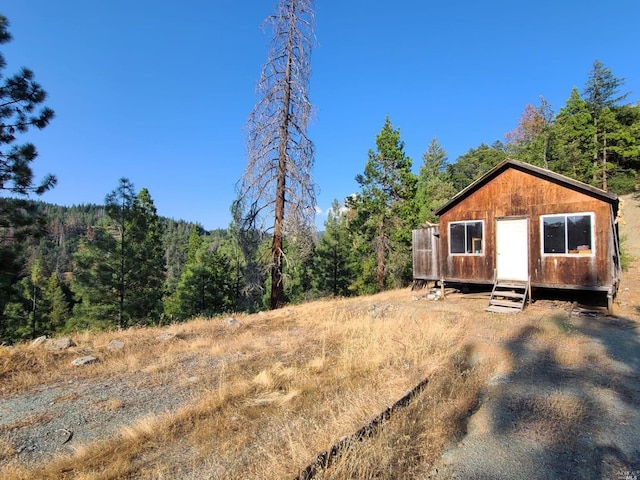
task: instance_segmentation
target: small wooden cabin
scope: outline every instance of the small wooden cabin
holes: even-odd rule
[[[572,289],[605,292],[610,310],[620,281],[619,242],[617,225],[618,197],[613,194],[539,167],[513,160],[505,160],[459,193],[434,213],[439,217],[438,237],[433,228],[414,231],[414,238],[419,237],[422,245],[437,238],[438,245],[430,248],[439,252],[437,257],[422,258],[417,275],[424,273],[428,279],[464,284],[479,283],[496,285],[500,280],[528,281],[528,288]],[[414,249],[414,256],[420,253]]]

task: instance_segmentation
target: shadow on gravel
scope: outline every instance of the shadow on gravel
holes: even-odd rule
[[[586,358],[579,367],[567,368],[558,361],[557,353],[536,340],[537,329],[534,325],[524,328],[504,346],[513,354],[516,367],[508,381],[498,389],[491,421],[496,432],[528,445],[540,468],[532,478],[640,478],[640,346],[640,335],[633,323],[623,318],[605,317],[581,317],[568,320],[559,318],[553,320],[567,324],[572,331],[586,335],[596,344],[605,348],[610,362],[596,361],[593,356]]]

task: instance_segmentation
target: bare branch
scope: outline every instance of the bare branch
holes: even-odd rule
[[[273,231],[270,263],[272,282],[271,303],[272,309],[280,306],[284,300],[283,289],[283,264],[286,259],[283,244],[284,235],[290,240],[303,236],[295,234],[302,228],[312,229],[316,203],[315,188],[310,174],[314,161],[314,147],[306,133],[313,108],[309,100],[308,91],[311,71],[310,56],[315,42],[313,0],[279,0],[275,13],[266,19],[264,25],[270,28],[273,35],[267,60],[262,69],[256,90],[261,97],[250,114],[245,127],[248,162],[244,173],[238,185],[238,199],[245,207],[240,224],[254,228],[271,224],[269,231]]]

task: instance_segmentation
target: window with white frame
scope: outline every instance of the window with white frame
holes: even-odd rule
[[[581,213],[579,214],[566,214],[546,215],[541,217],[543,242],[543,254],[577,254],[592,254],[594,251],[594,213]]]
[[[451,254],[460,254],[479,255],[483,254],[483,221],[464,221],[462,222],[453,222],[449,224],[449,245]]]

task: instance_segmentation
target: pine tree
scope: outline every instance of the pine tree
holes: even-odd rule
[[[118,265],[115,275],[115,287],[118,299],[118,325],[122,328],[126,327],[130,319],[126,315],[125,302],[129,286],[129,276],[133,266],[133,238],[129,239],[131,221],[135,199],[135,189],[132,183],[126,178],[120,178],[118,187],[107,196],[105,206],[112,233],[117,242],[118,248],[117,254]]]
[[[194,225],[190,223],[165,218],[163,221],[163,243],[166,273],[164,288],[164,297],[168,298],[172,295],[178,282],[183,269],[187,261],[187,255],[190,232]]]
[[[132,257],[131,266],[128,272],[128,299],[126,305],[129,318],[139,323],[158,322],[162,311],[162,291],[165,275],[164,251],[162,241],[163,230],[155,206],[147,188],[142,188],[135,198],[133,206],[133,213],[128,224],[130,248]]]
[[[355,280],[352,265],[352,252],[350,235],[348,229],[346,211],[335,199],[327,215],[327,219],[324,224],[325,230],[315,250],[313,262],[313,288],[322,295],[347,296],[351,294],[350,287]]]
[[[557,172],[586,183],[591,183],[594,175],[593,169],[594,165],[591,161],[591,155],[593,151],[594,129],[592,117],[587,104],[580,96],[578,90],[574,87],[565,105],[558,114],[553,125],[554,155],[550,162],[550,168]]]
[[[56,274],[52,273],[49,277],[43,292],[43,308],[46,313],[48,334],[51,334],[64,328],[69,317],[69,305],[61,284]]]
[[[171,299],[166,303],[166,315],[173,320],[183,320],[199,316],[208,316],[233,310],[235,306],[235,285],[232,265],[219,249],[217,242],[213,241],[200,241],[196,251],[190,256],[191,260],[186,264],[175,292]]]
[[[111,226],[108,220],[104,219],[98,225],[89,228],[80,242],[78,249],[73,257],[74,266],[71,284],[76,303],[73,308],[73,317],[69,324],[70,330],[81,330],[94,328],[107,329],[118,325],[119,313],[119,277],[120,265],[119,244],[112,232]]]
[[[426,152],[422,156],[423,163],[420,168],[419,174],[417,180],[416,194],[414,200],[414,209],[417,213],[417,217],[416,226],[424,224],[426,222],[435,222],[436,218],[433,212],[443,204],[456,193],[446,174],[447,153],[434,137],[431,141]]]
[[[458,158],[456,162],[446,166],[447,178],[452,184],[457,193],[466,187],[507,158],[507,153],[504,145],[500,141],[496,141],[490,146],[483,143],[478,148],[472,148],[466,153]]]
[[[609,114],[611,109],[627,97],[629,93],[619,94],[619,89],[625,83],[625,79],[615,77],[609,68],[604,66],[599,60],[595,60],[584,90],[585,100],[590,112],[593,127],[592,158],[593,163],[592,172],[592,184],[607,190],[607,157],[606,128],[612,128],[611,116],[601,123],[601,116]]]
[[[133,184],[127,178],[121,178],[117,188],[106,197],[106,218],[95,227],[88,231],[75,256],[74,289],[81,301],[74,309],[74,317],[84,317],[88,324],[78,324],[79,328],[107,322],[123,328],[136,323],[158,322],[162,309],[162,288],[164,277],[164,257],[162,245],[162,231],[155,207],[147,190],[143,188],[136,196]]]
[[[25,134],[33,127],[40,129],[45,128],[55,115],[51,108],[42,106],[47,97],[46,91],[35,81],[33,71],[23,67],[16,74],[8,76],[2,75],[6,65],[4,57],[0,51],[0,195],[5,193],[22,198],[16,199],[0,198],[0,336],[11,335],[10,319],[5,317],[5,308],[19,300],[11,298],[16,292],[15,285],[20,277],[20,266],[19,257],[23,254],[22,248],[25,238],[41,232],[40,220],[35,213],[34,204],[23,198],[32,193],[39,195],[56,185],[56,178],[52,175],[46,175],[39,184],[34,184],[34,175],[31,164],[37,157],[37,150],[32,143],[18,144],[19,136]],[[0,46],[7,43],[13,39],[8,30],[9,23],[6,17],[0,14]]]
[[[23,68],[16,74],[6,78],[0,87],[0,190],[8,191],[15,194],[24,195],[31,193],[42,194],[54,186],[56,182],[55,176],[47,175],[37,186],[33,186],[34,176],[30,164],[37,158],[37,152],[34,145],[30,143],[16,146],[17,135],[26,133],[32,126],[41,129],[45,128],[54,117],[54,111],[46,106],[36,112],[35,109],[45,102],[47,95],[40,85],[35,81],[33,71]],[[0,45],[9,42],[12,38],[8,30],[9,23],[6,17],[0,14]],[[0,80],[2,71],[6,65],[4,58],[0,52]],[[4,146],[9,147],[7,151]]]
[[[412,223],[410,201],[414,197],[416,178],[411,171],[412,161],[404,152],[404,144],[401,140],[399,129],[394,129],[388,116],[381,131],[376,137],[376,150],[370,150],[364,173],[356,176],[356,180],[361,188],[361,192],[347,199],[347,206],[355,211],[355,217],[351,222],[350,227],[362,236],[362,240],[370,245],[375,255],[375,283],[378,291],[384,290],[390,277],[398,287],[410,277],[410,248]]]
[[[635,191],[640,167],[640,104],[635,105],[626,105],[615,107],[611,110],[615,117],[615,121],[607,122],[608,127],[605,139],[607,146],[607,164],[609,169],[607,183],[608,189],[619,194],[625,194]]]

